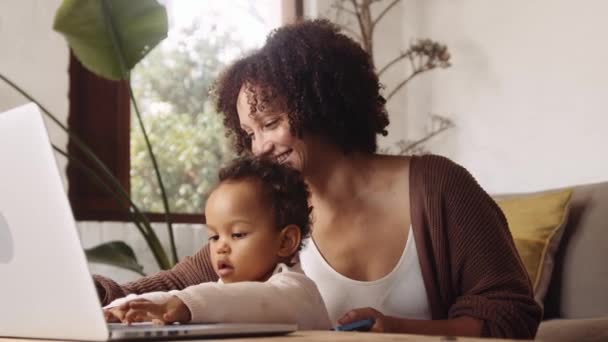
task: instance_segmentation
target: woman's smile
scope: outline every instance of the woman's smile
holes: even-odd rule
[[[288,150],[279,154],[275,156],[276,161],[280,164],[282,164],[286,162],[290,156],[293,150],[292,149],[288,149]]]

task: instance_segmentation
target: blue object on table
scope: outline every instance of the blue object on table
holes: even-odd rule
[[[368,331],[372,328],[376,321],[372,318],[368,319],[366,319],[357,321],[342,325],[340,325],[334,328],[335,331]]]

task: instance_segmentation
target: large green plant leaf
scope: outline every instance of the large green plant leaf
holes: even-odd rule
[[[85,253],[89,262],[100,263],[106,264],[131,270],[142,275],[146,275],[143,272],[143,266],[139,264],[135,255],[131,247],[122,241],[111,241],[94,247],[90,249],[85,249]]]
[[[64,35],[79,61],[88,69],[102,77],[117,80],[122,78],[120,63],[118,52],[114,50],[103,9],[104,1],[109,13],[109,17],[115,27],[119,46],[123,54],[126,69],[130,70],[154,47],[167,36],[168,27],[166,9],[155,0],[64,0],[56,13],[53,28]]]

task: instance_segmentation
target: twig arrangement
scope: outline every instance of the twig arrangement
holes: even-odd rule
[[[364,50],[368,52],[378,72],[379,78],[391,68],[401,62],[407,62],[410,67],[409,73],[391,89],[386,92],[385,99],[389,101],[414,78],[420,74],[438,68],[449,68],[451,56],[446,46],[430,39],[419,39],[411,43],[405,51],[401,51],[398,55],[383,66],[378,68],[374,56],[374,31],[381,19],[402,0],[393,0],[374,17],[372,10],[372,5],[386,1],[383,0],[335,0],[330,7],[336,12],[334,21],[342,30],[350,35],[360,43]],[[396,142],[397,151],[393,152],[390,148],[380,149],[380,153],[405,154],[417,154],[425,152],[423,144],[432,138],[454,126],[451,120],[443,116],[431,114],[432,128],[423,138],[416,140],[409,140],[403,139]],[[352,29],[353,24],[349,19],[356,18],[358,30]]]

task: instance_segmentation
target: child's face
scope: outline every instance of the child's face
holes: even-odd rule
[[[273,208],[260,197],[260,185],[253,181],[247,180],[221,183],[210,195],[206,204],[205,212],[209,237],[211,256],[214,269],[223,282],[228,283],[243,281],[264,281],[270,276],[276,265],[280,260],[278,253],[280,246],[280,230],[275,226]]]

